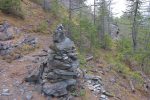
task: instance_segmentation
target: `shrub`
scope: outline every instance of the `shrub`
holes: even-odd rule
[[[130,75],[132,77],[130,77],[134,84],[137,89],[143,88],[142,87],[144,83],[144,80],[141,75],[137,72],[134,72],[130,73]]]
[[[21,0],[0,0],[0,10],[5,13],[15,15],[21,18],[24,18],[23,13],[21,7]]]
[[[132,51],[132,42],[129,38],[125,37],[126,38],[121,38],[117,43],[117,48],[118,52],[125,53],[131,53]]]
[[[102,41],[102,45],[101,43],[102,48],[109,49],[113,48],[112,47],[112,41],[111,37],[107,34],[106,35],[105,33],[104,38],[103,40],[105,41]]]
[[[60,10],[59,7],[61,5],[59,5],[57,0],[49,0],[51,1],[47,0],[29,0],[37,4],[42,6],[42,8],[46,11],[50,11],[55,15],[57,15],[59,10]]]
[[[137,72],[130,70],[130,68],[121,62],[115,62],[114,65],[114,67],[113,67],[115,71],[119,72],[120,74],[121,72],[121,75],[129,80],[132,80],[133,81],[135,86],[137,89],[141,88],[141,86],[142,86],[144,81],[140,74]]]
[[[44,21],[40,23],[37,28],[36,32],[39,32],[47,34],[49,33],[48,28],[48,23],[45,21]]]
[[[42,4],[42,0],[29,0],[40,5]]]

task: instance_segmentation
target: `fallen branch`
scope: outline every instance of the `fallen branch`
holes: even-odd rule
[[[89,56],[91,57],[86,58],[86,61],[89,61],[93,59],[93,56]]]
[[[108,92],[104,92],[103,94],[109,97],[114,97],[114,95]]]
[[[43,51],[47,53],[48,53],[48,50],[43,49],[42,51]]]
[[[39,57],[47,56],[47,54],[41,54],[37,55],[33,55],[32,57],[40,56]]]
[[[130,80],[130,86],[133,93],[135,92],[135,90],[132,80]]]

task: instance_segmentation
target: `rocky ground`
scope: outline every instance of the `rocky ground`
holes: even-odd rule
[[[37,85],[35,85],[25,82],[24,79],[26,77],[39,65],[41,57],[37,57],[37,55],[45,54],[43,50],[48,50],[48,46],[53,44],[51,35],[40,35],[35,33],[29,34],[38,38],[38,43],[40,44],[39,48],[37,48],[33,51],[29,52],[29,53],[24,55],[20,58],[12,61],[13,62],[9,62],[6,60],[0,59],[0,86],[0,100],[47,100],[47,97],[40,93]],[[95,76],[99,76],[102,85],[105,89],[104,91],[107,93],[109,100],[149,100],[149,99],[146,94],[144,94],[137,90],[135,93],[132,93],[129,84],[126,79],[121,79],[123,78],[119,76],[119,74],[113,71],[110,66],[109,66],[99,59],[100,60],[94,61],[92,60],[88,62],[88,65],[92,65],[90,69],[85,69],[85,72],[89,71],[93,74],[89,74]],[[83,96],[76,97],[73,99],[78,100],[92,100],[90,99],[97,100],[104,100],[99,97],[105,98],[105,95],[99,95],[98,92],[98,87],[100,88],[102,87],[98,85],[100,84],[92,83],[91,79],[87,76],[85,76],[85,84],[82,86],[85,86],[85,91]],[[98,86],[93,85],[91,84],[95,84]],[[106,100],[108,99],[103,99]]]
[[[33,86],[28,84],[30,83],[26,83],[25,84],[24,79],[38,64],[38,58],[34,57],[33,56],[40,53],[44,47],[46,49],[48,44],[50,44],[50,37],[46,36],[36,36],[40,38],[39,42],[40,42],[42,47],[41,47],[33,52],[28,53],[30,54],[25,55],[21,58],[13,61],[10,63],[6,61],[1,59],[0,62],[0,72],[1,76],[0,79],[1,79],[0,83],[1,93],[0,100],[21,100],[27,96],[25,95],[31,94],[36,96],[33,97],[40,98],[36,100],[42,100],[45,98],[36,92],[34,93],[30,93],[32,90],[32,92],[35,91],[32,87]],[[46,40],[48,41],[43,41]],[[6,89],[7,91],[4,90]],[[27,94],[26,93],[27,91]]]
[[[20,29],[22,29],[22,34],[17,37],[17,40],[15,37],[14,43],[19,43],[15,41],[19,41],[23,40],[25,35],[26,35],[37,38],[37,43],[38,47],[27,52],[22,54],[19,58],[15,59],[11,59],[9,61],[4,57],[0,56],[0,100],[54,100],[58,100],[55,98],[49,98],[40,93],[39,85],[35,85],[24,81],[24,80],[40,63],[43,58],[38,56],[46,54],[44,50],[49,50],[49,46],[53,44],[52,40],[52,35],[48,34],[37,33],[31,30],[34,28],[40,23],[40,20],[34,21],[37,19],[46,20],[48,19],[44,16],[46,15],[39,6],[26,0],[25,0],[25,4],[23,4],[23,6],[27,6],[25,10],[28,10],[32,8],[27,14],[26,19],[23,21],[0,13],[0,21],[7,20],[11,25]],[[131,88],[127,79],[123,79],[120,74],[113,71],[111,67],[111,66],[101,59],[96,59],[98,60],[91,60],[87,62],[87,65],[91,67],[87,69],[85,65],[85,67],[81,73],[85,72],[84,73],[84,78],[80,79],[81,83],[80,83],[82,87],[83,85],[84,91],[82,92],[73,94],[73,95],[77,95],[78,93],[78,97],[74,97],[74,99],[69,99],[72,100],[108,100],[106,99],[113,100],[149,100],[150,96],[142,91],[138,90],[134,93],[131,90]],[[103,94],[99,94],[99,91],[103,92],[101,93]],[[61,98],[59,98],[59,100],[64,100]],[[9,58],[12,58],[12,56],[9,56]],[[90,71],[90,76],[89,74]]]

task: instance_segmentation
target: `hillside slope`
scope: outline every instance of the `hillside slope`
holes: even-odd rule
[[[38,85],[36,88],[34,85],[24,82],[24,78],[35,69],[35,68],[39,63],[42,58],[34,56],[46,53],[42,50],[48,50],[50,45],[52,45],[52,32],[54,27],[56,27],[56,23],[58,23],[58,22],[54,15],[50,12],[45,12],[42,8],[42,7],[28,0],[23,0],[22,5],[24,9],[25,14],[25,18],[24,20],[8,15],[4,14],[0,12],[0,22],[7,20],[10,24],[19,28],[20,28],[21,32],[20,36],[19,37],[20,38],[25,35],[33,36],[38,38],[38,48],[32,51],[32,50],[27,53],[23,54],[23,57],[19,59],[8,61],[9,60],[3,58],[2,56],[0,59],[0,93],[2,94],[3,91],[8,89],[10,94],[8,95],[0,95],[0,100],[26,100],[25,98],[32,96],[32,100],[47,100],[47,98],[43,95],[38,92],[39,88]],[[86,65],[84,69],[88,72],[94,75],[97,75],[102,77],[103,83],[106,89],[109,93],[113,94],[114,97],[111,97],[108,99],[113,100],[149,100],[150,96],[149,98],[147,94],[145,94],[138,90],[134,93],[131,90],[128,80],[123,78],[121,75],[112,70],[111,66],[105,60],[101,59],[103,57],[100,57],[96,60],[92,60],[88,62],[87,61],[88,68]],[[80,96],[75,98],[75,100],[99,100],[98,96],[95,96],[90,90],[86,88],[84,92],[84,95],[80,95]],[[103,55],[107,54],[107,51],[102,51]],[[18,37],[17,38],[14,39],[18,39]],[[53,99],[56,100],[56,98]]]

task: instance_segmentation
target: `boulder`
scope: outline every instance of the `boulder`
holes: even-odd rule
[[[67,80],[60,82],[58,82],[53,84],[49,83],[49,82],[44,84],[43,87],[42,91],[43,91],[45,95],[58,97],[66,95],[68,93],[67,90],[68,87],[76,84],[76,80],[72,79],[68,80]]]

